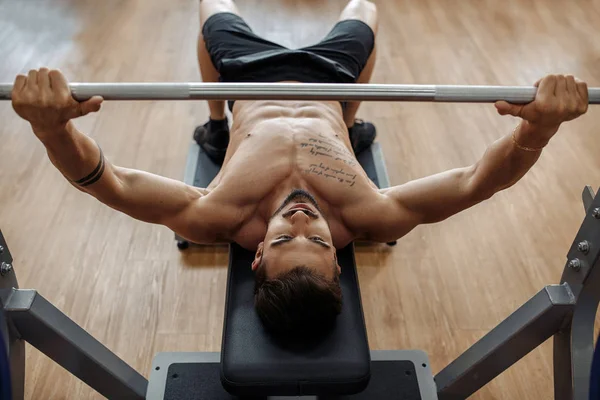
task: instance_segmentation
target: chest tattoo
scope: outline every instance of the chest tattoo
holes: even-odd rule
[[[315,175],[332,182],[350,187],[354,186],[357,174],[350,168],[346,171],[343,166],[340,166],[340,162],[349,167],[356,167],[357,163],[352,154],[342,145],[331,140],[325,136],[319,135],[319,138],[310,138],[306,141],[300,143],[300,148],[315,159],[315,162],[310,164],[308,169],[303,170],[308,175]],[[330,159],[331,163],[327,161]]]

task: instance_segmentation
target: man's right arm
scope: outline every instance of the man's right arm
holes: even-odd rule
[[[42,69],[38,71],[31,71],[28,77],[22,76],[17,77],[12,95],[14,109],[22,117],[30,122],[34,132],[46,148],[51,161],[73,186],[95,197],[108,206],[145,222],[161,224],[167,226],[186,239],[201,243],[209,243],[218,239],[215,235],[221,234],[211,223],[211,213],[203,197],[204,191],[187,185],[181,182],[144,172],[115,166],[105,159],[98,145],[90,138],[76,129],[70,119],[98,110],[102,99],[94,98],[82,103],[76,102],[71,96],[68,84],[60,72]]]

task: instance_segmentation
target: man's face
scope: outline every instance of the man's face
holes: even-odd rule
[[[302,265],[312,269],[329,279],[334,279],[334,273],[340,274],[340,267],[332,268],[336,259],[336,252],[329,227],[314,197],[305,191],[296,189],[285,199],[279,208],[270,219],[264,241],[260,243],[252,267],[254,271],[264,260],[267,278],[271,279],[296,267]]]

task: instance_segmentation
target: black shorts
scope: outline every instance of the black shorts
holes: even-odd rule
[[[314,45],[297,49],[290,49],[257,36],[239,15],[231,13],[217,13],[208,18],[201,30],[213,64],[219,73],[221,82],[267,82],[296,81],[306,83],[355,83],[364,67],[374,47],[374,33],[368,25],[361,21],[352,19],[338,22],[322,41]]]

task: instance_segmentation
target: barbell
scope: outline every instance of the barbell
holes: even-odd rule
[[[502,100],[518,104],[528,103],[534,100],[537,88],[533,87],[519,86],[432,85],[378,84],[339,84],[305,83],[197,83],[187,82],[185,83],[71,83],[70,87],[73,97],[79,101],[86,100],[94,96],[101,96],[106,100],[327,100],[350,101],[418,101],[486,103]],[[10,100],[13,85],[9,83],[0,83],[0,100]],[[589,104],[600,104],[600,88],[589,88]]]

